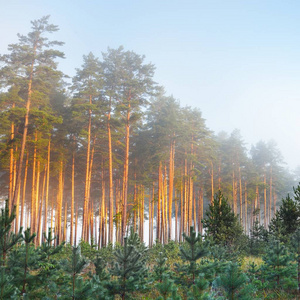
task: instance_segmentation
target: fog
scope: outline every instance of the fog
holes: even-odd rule
[[[167,93],[180,100],[181,104],[199,108],[207,122],[207,126],[216,133],[223,130],[229,133],[236,128],[240,129],[241,133],[248,148],[260,140],[275,140],[289,168],[293,169],[300,164],[300,141],[299,137],[300,119],[298,115],[300,108],[299,84],[300,76],[300,54],[299,50],[300,22],[300,3],[293,1],[162,1],[62,1],[15,1],[1,1],[2,17],[0,54],[7,53],[7,44],[17,42],[17,33],[26,34],[30,29],[30,21],[51,14],[50,22],[59,26],[60,31],[54,35],[56,39],[65,42],[63,49],[66,59],[59,64],[59,69],[72,77],[75,73],[75,69],[82,65],[82,56],[91,51],[98,56],[109,47],[124,46],[126,50],[132,50],[139,54],[145,54],[147,62],[152,62],[156,67],[155,80],[164,87]]]

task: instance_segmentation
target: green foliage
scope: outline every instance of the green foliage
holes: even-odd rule
[[[274,218],[271,221],[269,227],[269,232],[276,238],[283,242],[287,242],[291,234],[293,234],[300,225],[300,207],[298,199],[298,195],[299,185],[296,190],[294,188],[295,194],[295,201],[289,195],[284,199],[283,199],[279,209],[276,213]]]
[[[159,292],[161,295],[155,300],[181,300],[181,297],[178,295],[176,286],[174,285],[174,281],[170,279],[167,275],[164,275],[162,281],[162,282],[156,284],[156,288]]]
[[[234,214],[231,209],[227,201],[219,190],[217,194],[215,195],[213,203],[209,205],[208,209],[206,212],[206,216],[203,221],[203,225],[206,231],[206,235],[212,238],[215,243],[225,245],[237,245],[239,240],[243,234],[243,229],[239,222],[238,218]]]
[[[252,255],[259,255],[264,253],[267,237],[268,232],[267,231],[264,227],[264,226],[260,224],[258,220],[257,219],[254,223],[252,228],[250,232],[249,246],[249,253]]]
[[[148,270],[146,266],[146,248],[140,240],[138,234],[132,231],[129,237],[124,237],[124,246],[114,251],[115,263],[113,267],[109,270],[112,275],[118,279],[112,282],[112,292],[116,294],[120,294],[121,298],[125,298],[128,293],[139,290],[143,290],[145,282],[144,281],[145,277],[147,274]]]
[[[191,226],[190,229],[190,236],[187,236],[184,232],[183,235],[186,243],[182,246],[180,248],[180,257],[181,257],[183,261],[185,261],[189,263],[189,267],[177,265],[177,270],[179,271],[186,270],[187,274],[189,274],[192,276],[191,281],[192,284],[196,283],[195,282],[195,278],[197,271],[197,261],[201,258],[205,256],[209,253],[207,246],[207,245],[202,242],[202,236],[200,235],[197,236],[195,231],[194,230],[193,226]]]
[[[283,245],[280,241],[273,239],[269,243],[266,253],[263,257],[264,264],[261,268],[261,273],[264,279],[268,281],[268,288],[285,289],[290,288],[294,289],[297,287],[296,278],[296,265],[292,263],[293,257],[288,251],[287,247]]]
[[[167,259],[165,256],[162,252],[160,252],[158,257],[156,260],[156,264],[154,265],[153,272],[153,276],[154,280],[159,280],[157,281],[162,282],[164,274],[166,274],[169,269],[169,265],[166,264]]]
[[[205,300],[209,299],[209,294],[207,291],[207,290],[209,286],[209,281],[206,279],[205,278],[204,274],[199,274],[195,281],[195,284],[192,285],[189,292],[188,293],[188,300]]]
[[[15,235],[11,229],[12,225],[12,224],[15,218],[15,210],[16,210],[15,206],[11,214],[9,212],[9,205],[8,200],[6,200],[4,209],[1,209],[0,224],[0,246],[1,264],[4,265],[6,260],[6,258],[8,251],[22,239],[22,228],[20,228],[19,232]]]
[[[249,283],[249,279],[240,269],[237,263],[229,263],[224,273],[215,280],[214,285],[218,288],[220,288],[227,300],[244,300],[249,299],[249,300],[253,299],[254,287],[253,285]]]

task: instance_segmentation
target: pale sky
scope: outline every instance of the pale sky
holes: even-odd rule
[[[240,130],[248,148],[260,140],[275,140],[291,170],[300,164],[300,140],[299,136],[300,120],[299,116],[300,108],[300,1],[283,0],[208,0],[181,1],[171,0],[128,0],[124,1],[104,0],[54,0],[48,1],[0,0],[1,13],[0,40],[0,54],[7,53],[7,44],[17,42],[17,33],[27,34],[30,29],[30,21],[51,14],[50,22],[59,26],[61,30],[52,37],[66,43],[62,48],[67,58],[58,67],[69,76],[73,76],[82,63],[82,56],[92,52],[99,57],[108,47],[116,48],[122,45],[127,49],[146,56],[146,62],[152,62],[156,67],[155,80],[166,89],[167,94],[179,99],[182,106],[188,105],[200,109],[208,127],[216,133],[223,130],[230,133],[236,128]]]

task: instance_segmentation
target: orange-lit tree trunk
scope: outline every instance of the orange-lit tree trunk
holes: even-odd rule
[[[127,218],[127,207],[128,181],[129,161],[129,153],[130,133],[130,122],[131,106],[130,102],[131,98],[131,91],[129,91],[127,111],[126,117],[125,134],[125,146],[124,161],[123,182],[123,197],[122,218],[122,230],[121,228],[122,236],[123,237],[124,237],[126,232]],[[122,239],[122,245],[123,243],[123,238]]]
[[[57,233],[56,231],[57,239],[57,244],[61,244],[60,243],[62,239],[62,215],[63,195],[63,162],[61,159],[60,163],[59,174],[58,191],[57,196],[56,215],[56,221]]]
[[[264,173],[264,227],[267,228],[267,222],[268,222],[267,218],[268,214],[267,209],[267,194],[266,179],[266,173]]]
[[[25,166],[24,178],[23,183],[22,200],[21,209],[21,213],[20,226],[24,227],[25,224],[24,219],[24,209],[25,205],[26,189],[27,182],[28,168],[29,154],[27,150],[27,152]]]
[[[24,126],[21,144],[21,148],[20,153],[18,166],[14,194],[12,203],[11,208],[15,204],[20,192],[19,186],[21,183],[21,176],[25,149],[27,137],[29,118],[32,94],[32,86],[34,71],[34,66],[36,59],[36,57],[38,38],[33,46],[33,57],[30,68],[29,69],[29,77],[27,89],[26,110],[25,116],[24,119]]]
[[[35,241],[35,243],[37,246],[40,245],[42,228],[42,212],[44,203],[45,189],[46,183],[46,179],[47,169],[46,171],[47,165],[44,166],[43,180],[41,197],[40,202],[38,206],[39,207],[38,214],[37,231],[37,235]]]
[[[202,234],[203,228],[202,220],[203,218],[203,189],[201,188],[199,192],[198,212],[198,234]]]
[[[43,232],[47,232],[48,211],[49,193],[50,175],[50,158],[51,144],[51,140],[50,136],[48,141],[47,156],[47,168],[46,166],[47,174],[46,184],[45,199],[44,215],[43,226]]]
[[[35,232],[35,209],[36,211],[35,202],[35,194],[36,176],[36,167],[37,149],[37,132],[35,132],[34,151],[33,157],[32,172],[32,179],[31,198],[31,231],[32,233]]]
[[[89,212],[88,214],[89,206],[89,174],[90,174],[89,170],[90,166],[91,138],[91,127],[92,115],[92,111],[93,110],[89,109],[88,114],[89,114],[88,127],[87,145],[86,160],[86,169],[85,181],[84,202],[83,212],[82,229],[82,239],[85,241],[87,241],[88,219]],[[92,95],[89,95],[89,104],[92,104]]]
[[[172,140],[170,144],[169,163],[169,192],[168,199],[169,203],[168,212],[168,219],[169,223],[168,234],[168,239],[171,240],[172,236],[172,210],[173,200],[174,180],[174,168],[175,148],[175,139],[174,141]],[[173,136],[175,135],[174,133]]]
[[[14,170],[14,165],[15,161],[14,156],[14,147],[13,145],[15,128],[14,123],[13,121],[11,124],[10,144],[10,155],[9,174],[9,189],[8,196],[9,202],[12,206],[13,195],[14,189],[14,175],[15,177]],[[16,108],[15,107],[15,103],[12,104],[12,109]],[[13,207],[10,207],[10,211],[12,208]],[[16,227],[16,231],[17,233],[17,229]]]
[[[108,145],[109,166],[109,239],[108,239],[110,243],[113,243],[113,226],[114,206],[113,183],[113,171],[112,150],[111,129],[110,123],[111,117],[111,98],[110,96],[109,111],[107,118],[107,125]]]
[[[242,194],[243,196],[242,189],[242,184],[241,171],[239,166],[239,192],[240,208],[240,219],[242,224],[243,218],[243,201]]]

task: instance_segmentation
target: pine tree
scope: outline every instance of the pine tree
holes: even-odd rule
[[[260,225],[259,221],[257,219],[254,223],[250,232],[250,238],[249,242],[250,246],[250,254],[253,255],[258,255],[262,253],[263,253],[266,241],[267,236],[267,232],[263,225]]]
[[[214,283],[216,287],[220,288],[223,292],[225,297],[229,300],[244,300],[248,299],[249,300],[253,299],[254,287],[248,283],[249,281],[248,277],[241,271],[237,263],[229,263],[224,273],[217,278]]]
[[[169,265],[166,264],[167,260],[167,259],[163,253],[164,252],[159,252],[159,256],[158,257],[155,261],[156,261],[156,263],[153,269],[153,275],[154,279],[160,281],[158,282],[162,282],[164,274],[169,270]]]
[[[72,246],[72,253],[71,262],[65,262],[65,270],[71,275],[72,289],[72,290],[67,292],[70,294],[71,299],[75,300],[76,299],[82,299],[86,296],[88,296],[90,291],[90,287],[88,282],[84,282],[82,278],[78,275],[84,268],[88,263],[88,260],[81,255],[81,250],[80,246],[76,247]]]
[[[147,270],[145,262],[145,250],[141,249],[141,244],[138,237],[137,233],[132,232],[130,237],[124,237],[124,246],[114,251],[114,255],[116,261],[114,265],[110,270],[110,272],[112,275],[117,277],[117,281],[113,282],[112,285],[115,294],[120,294],[122,299],[126,299],[128,293],[130,293],[133,291],[142,290],[143,288],[144,279],[147,274]]]
[[[64,57],[63,53],[52,48],[55,46],[61,46],[63,43],[56,41],[48,41],[47,34],[52,33],[58,30],[57,26],[48,23],[49,16],[45,16],[38,20],[32,21],[32,31],[25,35],[18,35],[19,43],[9,45],[9,50],[11,53],[0,57],[1,61],[5,62],[5,66],[0,70],[5,83],[5,88],[11,87],[15,87],[19,88],[19,95],[23,98],[25,105],[25,111],[23,131],[21,146],[14,190],[14,194],[10,206],[11,207],[16,204],[19,197],[22,169],[28,130],[30,112],[33,105],[41,105],[48,98],[52,88],[57,86],[62,74],[56,69],[57,65],[55,59],[59,57]]]
[[[177,292],[177,289],[175,285],[174,286],[174,281],[170,279],[167,275],[164,275],[162,281],[162,282],[156,284],[156,289],[158,290],[161,295],[155,300],[181,300],[181,298]]]
[[[8,200],[6,200],[4,209],[1,209],[0,224],[0,245],[1,265],[5,265],[7,253],[10,250],[22,239],[22,228],[20,228],[19,232],[16,234],[13,233],[11,229],[12,229],[12,224],[15,218],[15,213],[16,209],[14,206],[14,208],[11,214],[10,215]]]
[[[269,227],[269,232],[276,238],[283,242],[287,242],[291,234],[293,234],[299,226],[300,222],[300,210],[298,202],[293,200],[289,195],[284,199],[283,199],[279,209],[276,213],[275,216],[271,221]]]
[[[180,255],[183,261],[185,261],[189,263],[189,265],[186,271],[192,277],[191,279],[191,283],[194,284],[198,268],[197,267],[197,261],[201,258],[207,255],[209,252],[206,245],[202,242],[202,236],[200,235],[197,236],[193,226],[191,226],[190,229],[190,236],[188,236],[184,233],[183,235],[186,242],[186,244],[180,247]],[[180,266],[176,265],[178,266],[178,270],[182,269],[182,272],[184,268],[185,270],[185,266]]]
[[[298,290],[298,294],[300,294],[300,228],[298,228],[291,238],[291,242],[293,251],[294,251],[297,264],[297,272]],[[298,187],[299,189],[299,186]]]
[[[227,245],[231,246],[238,242],[243,234],[243,229],[238,220],[237,216],[235,216],[230,207],[227,201],[219,190],[217,194],[215,195],[213,203],[210,204],[208,209],[206,212],[206,217],[203,221],[203,225],[206,230],[206,235],[212,238],[215,243],[220,244]]]
[[[208,289],[209,285],[209,281],[206,279],[205,278],[204,274],[201,273],[196,279],[195,282],[195,284],[191,286],[191,290],[188,293],[188,300],[204,300],[209,299],[209,293],[205,291]]]
[[[292,254],[288,253],[288,249],[280,241],[273,239],[269,243],[266,253],[263,257],[264,264],[262,265],[261,270],[262,276],[268,281],[268,285],[270,288],[283,289],[292,287],[296,288],[297,284],[295,280],[296,276],[296,266],[292,263],[293,259]]]

